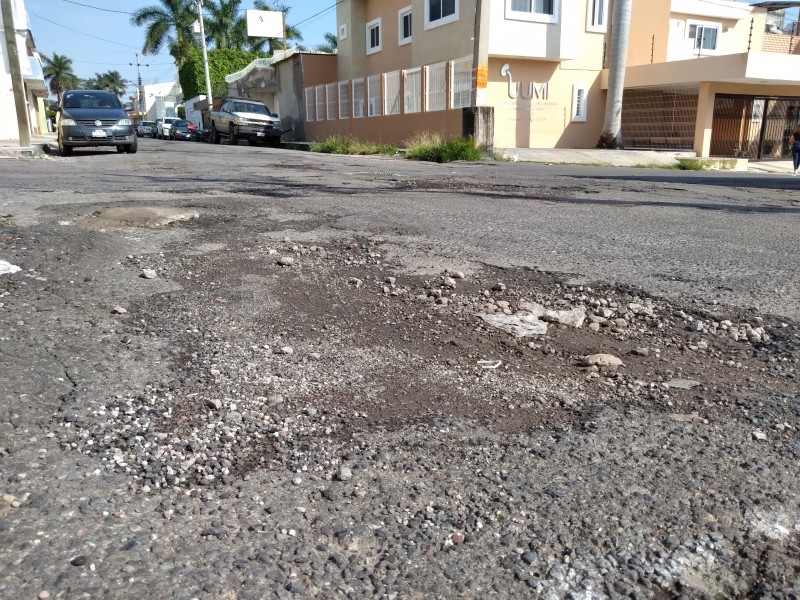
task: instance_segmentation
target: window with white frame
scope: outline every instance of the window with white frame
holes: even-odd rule
[[[340,24],[338,30],[338,39],[341,40],[346,40],[348,36],[347,31],[347,24]]]
[[[384,91],[384,115],[395,115],[400,113],[400,71],[393,71],[383,75]]]
[[[314,101],[315,91],[313,87],[308,87],[310,88],[305,88],[305,119],[309,122],[314,121],[315,111]]]
[[[429,29],[450,23],[458,20],[459,16],[459,0],[424,0],[425,16],[425,29]]]
[[[588,86],[584,83],[573,83],[572,104],[572,111],[571,122],[586,122],[588,109]]]
[[[693,39],[693,48],[698,51],[706,50],[709,51],[715,51],[717,48],[717,42],[720,25],[719,23],[708,23],[688,21],[688,37]]]
[[[447,63],[444,62],[425,66],[425,108],[426,112],[445,110],[446,106],[447,91],[446,68]]]
[[[326,114],[328,120],[335,120],[338,115],[338,105],[336,93],[337,85],[336,83],[326,84],[327,111]]]
[[[381,75],[374,75],[367,78],[367,84],[368,110],[368,116],[382,116],[382,100]]]
[[[324,85],[316,85],[315,90],[316,116],[315,117],[317,121],[323,121],[325,118],[325,89]]]
[[[410,43],[412,40],[412,7],[408,6],[398,11],[398,45],[404,45]]]
[[[351,104],[350,85],[350,81],[338,81],[339,111],[339,119],[346,119],[350,117]]]
[[[588,0],[587,11],[587,31],[604,33],[607,31],[608,13],[608,0]]]
[[[451,94],[450,105],[452,109],[468,107],[471,105],[471,99],[473,84],[472,57],[464,57],[464,58],[451,61],[450,66]]]
[[[381,51],[382,47],[381,17],[366,24],[366,54],[372,54]]]
[[[404,107],[404,113],[408,114],[413,113],[417,113],[421,111],[422,75],[422,67],[414,68],[403,71],[403,85]]]
[[[352,92],[353,118],[360,118],[364,117],[364,79],[362,78],[352,80]]]
[[[559,0],[506,0],[506,19],[521,20],[536,22],[551,23],[558,23],[558,18]]]

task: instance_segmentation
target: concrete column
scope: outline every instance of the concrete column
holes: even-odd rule
[[[712,132],[714,107],[715,101],[715,92],[710,82],[700,82],[699,87],[698,103],[694,141],[694,149],[699,157],[708,157],[710,154],[711,136]]]

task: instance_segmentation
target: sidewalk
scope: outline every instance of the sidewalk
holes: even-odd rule
[[[679,158],[696,158],[695,152],[635,150],[561,149],[543,149],[511,148],[502,152],[503,156],[513,161],[549,164],[564,164],[621,167],[672,167]],[[36,156],[45,153],[44,147],[48,145],[55,149],[57,145],[56,133],[49,133],[45,135],[32,136],[30,147],[20,147],[18,141],[0,140],[0,158],[7,157]],[[743,159],[732,159],[719,159],[725,162],[725,166],[720,166],[719,170],[759,173],[792,174],[792,160],[754,162]]]
[[[0,158],[7,157],[13,158],[16,157],[22,157],[37,156],[45,153],[44,146],[49,145],[55,148],[57,145],[57,138],[55,133],[49,133],[44,135],[37,135],[31,136],[31,145],[26,147],[21,147],[18,140],[0,140]]]

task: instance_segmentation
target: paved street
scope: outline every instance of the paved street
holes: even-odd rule
[[[397,158],[332,156],[268,148],[140,139],[135,156],[102,150],[77,151],[73,157],[0,158],[0,367],[0,597],[14,598],[391,598],[790,598],[800,596],[800,519],[798,365],[800,361],[800,179],[777,173],[698,172],[496,162],[435,165]]]

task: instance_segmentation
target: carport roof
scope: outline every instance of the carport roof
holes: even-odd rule
[[[786,0],[782,1],[767,1],[757,2],[753,3],[753,6],[765,8],[769,11],[773,10],[777,10],[789,8],[800,7],[800,0]]]

